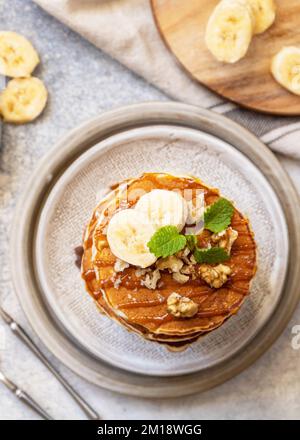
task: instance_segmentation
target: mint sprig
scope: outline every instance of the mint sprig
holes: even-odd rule
[[[149,249],[157,258],[162,257],[164,258],[172,255],[178,252],[183,249],[186,245],[187,241],[185,236],[179,233],[175,226],[168,225],[160,228],[155,232],[151,239],[147,244]]]
[[[156,231],[147,244],[150,251],[158,258],[162,257],[165,258],[175,254],[187,246],[194,256],[197,263],[203,264],[201,263],[215,264],[223,262],[229,259],[230,255],[222,248],[217,247],[207,248],[197,248],[197,236],[192,234],[188,235],[180,234],[175,226],[168,225],[160,228]],[[206,209],[204,216],[204,228],[216,233],[220,232],[227,228],[230,224],[234,210],[233,204],[226,199],[220,198]]]
[[[197,239],[196,235],[191,234],[189,235],[185,235],[186,239],[186,244],[190,251],[194,251],[197,245]]]
[[[207,208],[204,214],[204,228],[209,230],[214,233],[220,232],[227,228],[230,224],[234,212],[234,208],[231,202],[224,198],[219,198],[216,202],[209,206]]]
[[[229,259],[230,257],[224,249],[219,247],[211,247],[213,248],[204,249],[196,248],[193,255],[197,263],[205,263],[212,264],[221,263]]]

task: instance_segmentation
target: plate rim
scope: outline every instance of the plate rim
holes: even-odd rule
[[[64,335],[45,311],[36,287],[33,276],[33,269],[30,265],[32,254],[29,237],[33,234],[35,214],[32,210],[40,203],[50,187],[76,156],[105,137],[134,127],[165,123],[182,126],[188,126],[213,134],[230,143],[249,158],[263,173],[275,191],[285,214],[290,241],[292,237],[295,246],[290,247],[290,261],[300,259],[300,229],[297,220],[300,216],[299,196],[286,172],[271,151],[251,133],[226,117],[192,105],[169,102],[149,102],[122,107],[105,113],[85,122],[65,135],[42,159],[36,168],[17,206],[12,227],[11,256],[11,265],[13,284],[23,310],[33,329],[52,353],[73,371],[93,383],[108,389],[131,395],[149,397],[172,397],[185,395],[205,390],[223,382],[239,373],[251,364],[270,347],[287,325],[300,298],[300,293],[297,289],[300,281],[300,274],[295,269],[294,265],[289,266],[283,295],[273,316],[255,338],[247,345],[247,349],[238,353],[226,362],[204,371],[183,376],[167,377],[150,377],[126,372],[103,364],[87,356]]]
[[[266,313],[268,319],[276,308],[281,296],[287,269],[287,258],[289,250],[289,244],[287,236],[287,228],[282,208],[272,187],[256,165],[235,148],[216,136],[186,127],[163,125],[153,125],[149,127],[139,127],[111,136],[96,144],[81,154],[64,172],[50,190],[40,210],[39,218],[36,223],[36,239],[33,245],[34,259],[38,281],[45,299],[45,303],[49,305],[49,310],[56,322],[86,351],[92,354],[95,358],[117,367],[120,361],[114,354],[106,351],[96,353],[96,348],[86,346],[82,335],[78,336],[79,332],[74,324],[67,321],[65,312],[62,312],[60,305],[51,294],[51,282],[46,269],[48,259],[45,254],[43,244],[47,236],[48,221],[59,202],[60,197],[73,179],[84,168],[94,160],[101,160],[101,157],[110,152],[116,150],[122,145],[137,139],[141,142],[152,137],[156,139],[165,137],[167,139],[171,132],[176,138],[180,137],[196,144],[201,142],[205,145],[209,145],[221,154],[226,156],[231,150],[233,155],[230,162],[232,166],[243,159],[245,167],[252,166],[256,171],[256,177],[268,195],[270,200],[269,213],[273,209],[274,215],[280,220],[276,231],[282,231],[282,240],[281,245],[282,249],[281,260],[285,259],[281,274],[277,273],[277,281],[278,285],[276,297]],[[175,370],[168,371],[164,369],[146,372],[146,368],[140,366],[140,364],[134,365],[133,360],[121,369],[137,374],[144,374],[148,376],[162,376],[169,377],[198,372],[216,365],[230,357],[227,353],[216,362],[212,363],[201,368],[182,366]],[[253,333],[245,339],[243,346],[258,333],[266,320],[266,318],[256,329]],[[237,347],[232,350],[231,355],[237,352]],[[258,192],[258,184],[254,185]]]

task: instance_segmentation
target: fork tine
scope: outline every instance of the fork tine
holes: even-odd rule
[[[41,416],[45,419],[49,420],[53,420],[53,419],[35,400],[28,394],[20,388],[5,375],[0,371],[0,382],[1,382],[9,389],[15,394],[15,396],[32,409],[34,410]]]
[[[13,320],[9,314],[3,309],[1,305],[0,306],[0,315],[7,324],[11,324],[13,321]]]
[[[2,371],[0,371],[0,381],[12,391],[14,392],[16,389],[17,388],[14,383],[10,381]]]

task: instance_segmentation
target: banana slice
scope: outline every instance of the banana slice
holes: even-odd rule
[[[197,196],[191,200],[190,199],[187,203],[188,207],[188,215],[186,220],[186,224],[189,225],[196,224],[200,222],[203,219],[205,208],[204,192],[200,192],[202,193],[197,194]]]
[[[276,15],[276,6],[274,0],[246,0],[253,10],[255,21],[254,28],[253,30],[254,34],[259,34],[265,32],[273,23],[275,19]]]
[[[3,31],[0,34],[0,74],[12,77],[25,77],[29,76],[38,64],[40,60],[36,51],[28,40],[21,35],[13,32]]]
[[[253,32],[253,16],[248,6],[239,0],[222,1],[217,5],[209,19],[206,30],[205,39],[207,47],[217,60],[228,63],[234,63],[244,57],[249,47]]]
[[[176,226],[180,232],[185,225],[188,213],[188,208],[187,203],[183,197],[179,193],[172,191],[156,189],[151,191],[140,198],[135,207],[135,210],[144,214],[156,229],[163,226],[170,225]]]
[[[29,122],[35,119],[43,110],[47,101],[47,91],[42,81],[34,77],[28,78],[17,78],[8,82],[7,86],[0,95],[0,112],[6,122],[21,123]]]
[[[156,259],[155,255],[151,253],[147,245],[151,238],[155,232],[155,228],[142,213],[138,212],[134,209],[128,209],[117,212],[111,219],[107,229],[107,239],[111,250],[114,255],[125,262],[144,268],[148,267],[155,263]]]
[[[297,95],[300,95],[300,48],[291,46],[284,48],[278,53],[273,57],[271,65],[271,71],[276,81],[291,92]]]
[[[226,4],[227,4],[227,6],[233,7],[237,5],[238,4],[244,8],[246,8],[250,14],[252,23],[252,32],[253,34],[253,29],[255,25],[255,19],[256,21],[255,12],[253,7],[250,3],[249,0],[223,0],[219,3]]]

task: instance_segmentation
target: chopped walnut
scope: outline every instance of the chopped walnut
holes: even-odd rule
[[[172,274],[172,278],[176,281],[180,283],[181,284],[185,284],[188,280],[189,282],[189,276],[181,273],[180,272],[176,272]]]
[[[169,257],[161,259],[158,260],[156,264],[157,268],[160,270],[168,269],[170,273],[179,272],[183,266],[183,261],[180,259],[174,256],[169,256]]]
[[[147,273],[151,271],[152,270],[148,268],[142,269],[143,268],[139,268],[135,270],[135,275],[139,278],[143,276]]]
[[[185,275],[189,275],[191,276],[193,280],[197,278],[196,273],[196,266],[192,264],[187,264],[189,265],[184,265],[180,272],[180,273]]]
[[[180,272],[181,273],[186,275],[190,275],[195,272],[195,266],[193,265],[184,265]]]
[[[157,283],[161,277],[160,272],[157,268],[156,270],[150,272],[146,274],[145,279],[142,280],[141,283],[143,285],[147,288],[152,290],[156,289]]]
[[[218,247],[224,248],[228,254],[230,254],[233,243],[234,243],[238,236],[238,232],[230,227],[227,228],[227,229],[218,233],[212,234],[211,238],[210,238],[212,243],[218,245]]]
[[[184,263],[189,264],[190,262],[188,257],[190,253],[190,249],[187,247],[186,246],[183,250],[179,251],[176,255],[176,257],[184,261]]]
[[[121,278],[116,278],[114,281],[114,287],[115,289],[119,289],[119,287],[121,283],[122,279],[121,281]]]
[[[123,272],[124,270],[125,269],[129,267],[129,264],[126,262],[118,258],[117,257],[116,263],[115,261],[114,268],[115,272]]]
[[[223,284],[227,282],[228,277],[231,273],[231,268],[228,266],[221,264],[218,265],[214,267],[206,264],[201,264],[198,269],[200,277],[208,284],[213,288],[220,288]]]
[[[198,311],[198,306],[194,301],[187,297],[184,297],[175,292],[174,292],[168,297],[167,302],[167,311],[171,314],[177,318],[189,318],[194,316]]]

